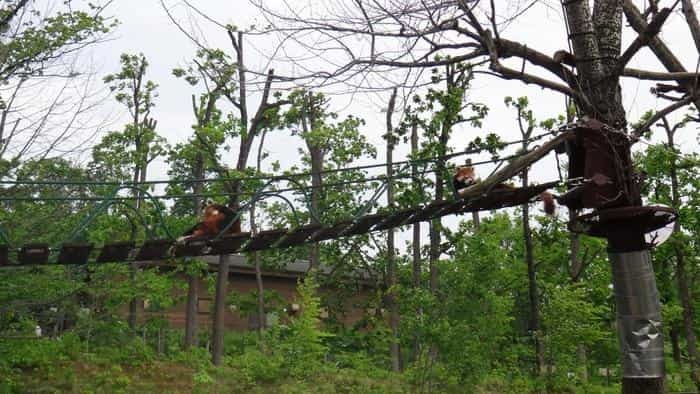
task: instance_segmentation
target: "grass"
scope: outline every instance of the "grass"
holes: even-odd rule
[[[272,381],[255,382],[250,380],[241,369],[226,366],[219,367],[195,368],[184,362],[172,361],[155,361],[137,365],[121,365],[98,362],[90,363],[83,361],[66,361],[43,367],[20,371],[15,376],[13,387],[9,392],[24,393],[218,393],[345,393],[399,393],[408,392],[407,386],[397,376],[386,379],[367,376],[350,369],[326,370],[320,371],[299,379],[288,377]]]

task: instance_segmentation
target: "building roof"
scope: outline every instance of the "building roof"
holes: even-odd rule
[[[310,263],[306,260],[297,260],[284,263],[277,269],[264,269],[262,272],[263,276],[271,276],[297,278],[306,274],[310,268]],[[228,255],[230,272],[235,273],[254,274],[255,270],[253,263],[248,261],[244,255],[233,254]],[[356,269],[349,277],[367,282],[371,281],[372,277],[371,273],[364,269]],[[202,258],[209,266],[210,270],[215,270],[219,263],[219,256],[206,256]],[[329,275],[333,274],[333,267],[323,264],[318,268],[322,274]]]

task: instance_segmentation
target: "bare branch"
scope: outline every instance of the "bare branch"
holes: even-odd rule
[[[690,0],[682,0],[682,11],[684,15],[694,41],[697,50],[700,54],[700,22],[699,22],[692,3]]]
[[[646,131],[658,121],[671,113],[688,105],[694,102],[697,98],[693,96],[688,96],[676,102],[657,112],[651,117],[643,124],[636,128],[631,134],[631,138],[634,142],[638,141],[642,134]]]
[[[700,73],[686,72],[659,72],[643,70],[631,68],[626,68],[622,71],[621,76],[635,78],[645,80],[670,81],[692,81],[694,86],[696,81],[700,78]]]
[[[626,50],[618,60],[614,74],[619,76],[627,64],[636,53],[644,46],[648,44],[650,40],[660,32],[662,26],[671,12],[671,8],[663,8],[660,12],[656,14],[645,30],[641,33],[638,36]]]

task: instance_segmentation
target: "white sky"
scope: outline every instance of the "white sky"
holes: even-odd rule
[[[158,132],[174,144],[185,139],[191,134],[190,126],[193,122],[190,103],[191,87],[171,75],[172,68],[185,65],[194,55],[195,45],[171,23],[158,0],[116,0],[109,10],[121,21],[113,40],[94,49],[92,54],[102,75],[119,69],[118,58],[122,52],[144,53],[150,62],[149,77],[159,84],[159,94],[153,114],[158,121]],[[451,144],[457,151],[463,149],[475,136],[498,131],[504,140],[520,139],[513,110],[507,110],[503,104],[503,96],[529,96],[532,108],[540,120],[563,113],[563,99],[560,95],[515,81],[505,81],[490,77],[477,78],[469,94],[470,100],[487,104],[492,109],[482,130],[471,130],[466,126],[453,132]],[[552,7],[536,6],[501,35],[513,39],[526,36],[529,46],[548,54],[567,48],[566,36],[559,11],[559,3],[555,1]],[[343,115],[356,114],[368,122],[361,130],[378,149],[377,163],[383,160],[385,148],[382,138],[385,114],[381,112],[389,92],[382,95],[333,96],[332,107]],[[194,4],[219,22],[245,26],[264,23],[253,6],[244,0],[191,0]],[[698,57],[680,14],[675,13],[667,23],[661,38],[675,50],[688,70],[695,70]],[[646,110],[663,108],[669,103],[654,98],[648,91],[652,84],[624,79],[623,94],[630,121],[634,121]],[[279,160],[284,164],[297,163],[296,147],[301,146],[298,140],[279,130],[268,141],[266,148],[272,160]],[[197,18],[198,26],[184,24],[189,30],[200,29],[198,35],[206,38],[210,46],[218,46],[229,51],[231,47],[224,31],[201,18]],[[273,40],[258,40],[247,45],[247,62],[250,68],[264,71],[268,60],[258,53],[267,53],[272,50]],[[536,164],[533,170],[535,181],[545,181],[557,179],[553,156]],[[631,66],[651,70],[663,70],[647,48],[633,59]],[[697,130],[693,127],[679,135],[679,144],[686,150],[697,150]],[[188,22],[188,10],[176,0],[165,0],[179,20]],[[150,179],[165,179],[166,166],[159,162],[150,171]],[[628,33],[624,36],[623,49],[634,37]],[[400,160],[408,148],[402,145],[396,160]],[[257,103],[258,97],[253,97],[252,103]]]

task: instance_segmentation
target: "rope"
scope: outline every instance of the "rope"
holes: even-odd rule
[[[97,197],[83,197],[57,196],[37,197],[9,196],[7,197],[0,197],[0,202],[23,201],[21,202],[44,201],[131,201],[144,198],[135,196]],[[337,187],[376,181],[384,181],[390,179],[405,179],[414,177],[410,174],[397,174],[390,177],[382,176],[337,182],[329,183],[325,183],[320,186],[291,187],[287,188],[274,190],[275,193],[295,192],[308,190],[318,188],[328,188]],[[151,195],[149,199],[160,200],[170,200],[184,199],[196,197],[229,197],[230,193],[222,193],[175,194],[155,195]],[[522,156],[526,153],[519,153],[504,157],[480,161],[471,163],[472,166],[476,166],[494,163],[499,163]],[[437,172],[437,168],[431,168],[419,172],[418,175],[422,175],[430,173]],[[247,192],[243,191],[238,194],[244,196],[254,196],[258,192]],[[127,187],[140,183],[126,183],[121,185]],[[280,176],[276,180],[290,180]],[[405,161],[410,165],[412,161]]]
[[[157,180],[138,182],[126,181],[128,182],[114,181],[82,181],[66,180],[44,181],[16,180],[0,180],[0,185],[4,184],[9,185],[57,185],[61,186],[70,185],[86,185],[123,186],[127,185],[132,186],[146,185],[169,184],[201,183],[208,182],[227,182],[242,181],[265,180],[284,180],[290,178],[307,177],[313,174],[309,171],[307,172],[295,173],[283,175],[267,175],[244,177],[189,179],[161,180]],[[407,164],[412,165],[433,163],[446,160],[465,155],[480,153],[489,149],[485,147],[477,147],[479,148],[466,149],[463,151],[425,159],[417,159],[394,162],[392,166],[401,166]],[[386,169],[387,163],[377,163],[352,167],[324,170],[319,174],[328,174],[349,171],[354,171],[381,167]],[[526,142],[535,141],[556,133],[556,131],[550,131],[530,138],[507,142],[502,144],[503,147]]]

